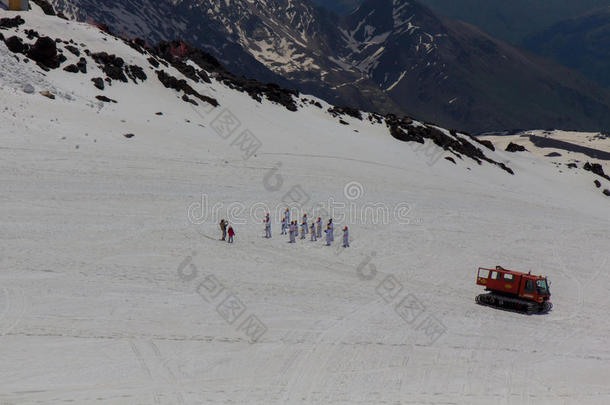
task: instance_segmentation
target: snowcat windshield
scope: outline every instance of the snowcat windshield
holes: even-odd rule
[[[536,283],[538,294],[543,295],[545,295],[549,293],[548,287],[547,284],[546,279],[540,279],[542,280],[537,280]]]

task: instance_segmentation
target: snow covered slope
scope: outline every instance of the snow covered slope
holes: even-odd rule
[[[516,145],[526,149],[521,151],[515,151],[515,153],[528,153],[551,162],[557,167],[560,172],[583,169],[596,174],[593,179],[595,185],[601,191],[608,190],[601,187],[603,179],[610,180],[610,136],[603,133],[584,133],[564,131],[557,131],[534,130],[519,132],[512,134],[488,134],[479,138],[489,141],[502,150],[510,149],[512,143],[513,149]]]
[[[192,60],[165,61],[89,26],[46,16],[35,5],[21,26],[0,30],[6,40],[32,44],[38,35],[61,39],[56,44],[66,57],[59,68],[47,71],[0,41],[0,359],[0,403],[223,404],[380,404],[389,403],[528,404],[606,404],[610,399],[608,288],[609,199],[590,185],[594,175],[583,170],[560,174],[556,166],[534,155],[494,152],[464,136],[413,121],[336,109],[320,100],[236,80],[195,52]],[[549,315],[529,317],[474,305],[476,267],[497,265],[549,275],[555,308]],[[261,214],[268,209],[278,215],[294,199],[293,218],[321,202],[334,212],[337,230],[349,224],[352,241],[349,250],[302,240],[293,246],[280,236],[276,217],[273,240],[262,239]],[[238,233],[235,245],[219,242],[219,217],[230,218]],[[104,80],[104,91],[95,87],[92,78],[120,77],[120,72],[135,78]],[[85,59],[88,73],[62,70]],[[166,46],[177,56],[189,51],[175,44]],[[15,18],[15,13],[0,11],[0,18]],[[55,100],[39,94],[48,90]]]

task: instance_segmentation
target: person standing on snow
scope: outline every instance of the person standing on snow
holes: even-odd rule
[[[326,236],[326,246],[331,246],[332,239],[331,238],[332,232],[330,226],[327,226],[327,229],[325,230]]]
[[[296,235],[295,235],[297,231],[296,226],[296,221],[292,221],[289,226],[289,243],[296,243]]]
[[[311,241],[317,241],[316,230],[316,226],[314,222],[312,222],[310,229]]]
[[[235,232],[232,227],[233,226],[229,226],[228,229],[228,243],[232,244],[234,240]]]
[[[224,219],[221,219],[219,226],[222,232],[222,236],[221,240],[225,241],[226,239],[228,222]]]
[[[328,223],[327,228],[328,229],[330,230],[329,235],[330,233],[330,238],[331,242],[334,241],[334,226],[332,218],[330,218]]]
[[[316,223],[317,228],[316,233],[316,239],[322,237],[322,222],[321,217],[318,217]]]
[[[281,227],[281,233],[282,235],[286,235],[287,234],[287,230],[288,224],[286,217],[284,217],[282,218]]]
[[[270,213],[267,213],[267,214],[263,222],[265,223],[265,238],[270,238],[272,237],[271,232],[271,226]]]
[[[349,233],[348,226],[345,226],[343,229],[343,246],[344,248],[348,248],[349,246]]]
[[[287,223],[291,224],[290,217],[290,212],[289,208],[286,208],[284,216],[286,219]]]
[[[303,221],[301,225],[301,239],[306,239],[306,235],[308,230],[308,226],[306,221]]]

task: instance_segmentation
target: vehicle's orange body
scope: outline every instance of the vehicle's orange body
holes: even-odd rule
[[[477,284],[485,286],[487,290],[507,294],[513,295],[520,298],[540,303],[549,300],[551,295],[548,286],[547,281],[545,277],[505,269],[499,266],[494,269],[479,268],[477,275]]]
[[[479,268],[477,273],[476,284],[484,286],[489,293],[477,296],[476,302],[482,305],[490,306],[532,314],[533,313],[546,313],[552,309],[552,305],[550,302],[551,295],[548,282],[545,277],[505,269],[497,265],[495,269]]]

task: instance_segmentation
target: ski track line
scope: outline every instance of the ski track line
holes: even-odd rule
[[[168,364],[169,361],[163,357],[158,347],[153,340],[149,340],[148,342],[152,349],[154,354],[159,362],[163,368],[168,374],[171,380],[171,384],[174,388],[174,394],[179,404],[184,404],[184,399],[181,392],[176,389],[182,385],[176,375]]]
[[[151,371],[143,357],[134,340],[130,338],[129,342],[131,349],[135,356],[139,364],[141,369],[145,372],[150,380],[153,380]],[[160,404],[159,394],[155,389],[152,394],[153,398],[155,404]]]

